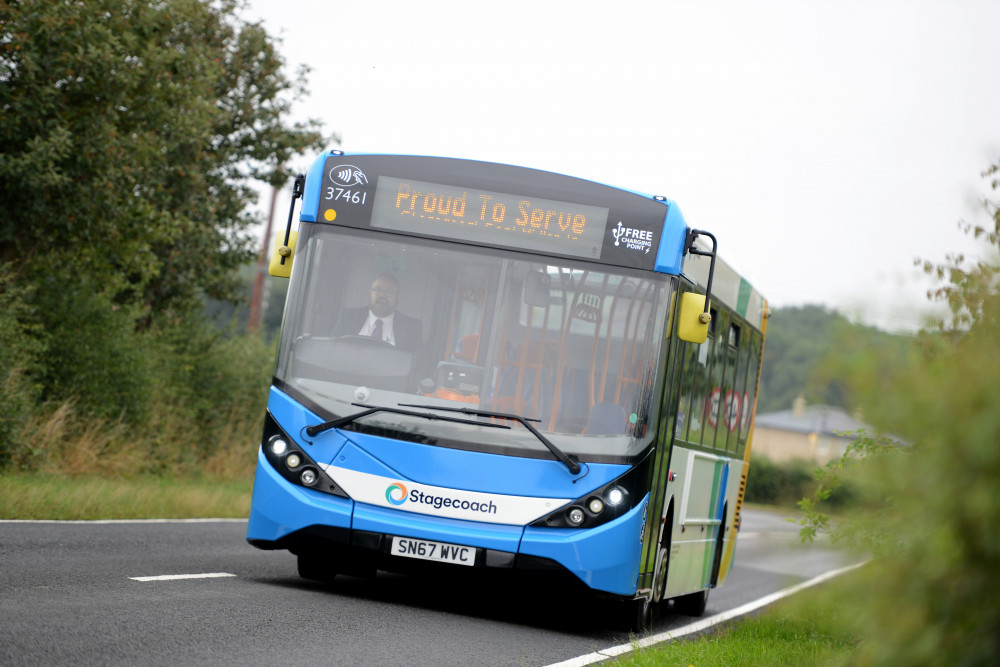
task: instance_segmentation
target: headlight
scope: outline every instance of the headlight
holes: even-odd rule
[[[327,475],[322,470],[312,458],[317,455],[324,456],[324,452],[309,452],[305,450],[277,424],[272,414],[268,412],[265,418],[264,431],[261,441],[261,451],[270,466],[287,482],[344,498],[349,496]]]
[[[311,468],[306,468],[301,471],[300,476],[300,480],[303,484],[307,486],[311,486],[317,482],[318,476],[316,471]]]
[[[277,456],[283,455],[288,449],[288,442],[282,438],[278,437],[273,439],[272,439],[269,445],[271,452]]]
[[[619,505],[625,500],[626,492],[620,487],[615,486],[609,489],[606,494],[607,503],[614,508]]]
[[[648,491],[648,486],[651,475],[653,456],[652,452],[636,465],[617,478],[590,490],[531,523],[533,527],[554,528],[593,528],[615,520],[624,515],[642,501]]]

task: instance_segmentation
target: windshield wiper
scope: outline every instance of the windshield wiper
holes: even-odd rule
[[[423,418],[433,420],[509,429],[508,425],[486,423],[474,420],[446,417],[429,413],[411,411],[385,406],[374,406],[358,403],[352,403],[351,405],[364,408],[366,410],[308,427],[304,430],[309,436],[314,436],[327,430],[344,426],[358,419],[377,412],[387,412]],[[407,407],[420,407],[418,406],[403,406]]]
[[[574,476],[582,470],[580,464],[572,457],[566,454],[528,422],[541,422],[537,419],[529,418],[514,414],[480,410],[469,408],[458,408],[430,405],[408,404],[397,404],[402,407],[406,407],[454,412],[475,416],[503,419],[519,422],[529,431],[544,445],[549,449],[552,454],[568,468]],[[503,426],[496,424],[491,424],[487,422],[472,422],[479,425],[490,426]]]

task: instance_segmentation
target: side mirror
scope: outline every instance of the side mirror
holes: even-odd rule
[[[291,229],[296,199],[300,198],[304,195],[305,176],[299,173],[294,180],[292,196],[289,209],[288,219],[282,245],[278,246],[272,255],[269,265],[269,272],[271,276],[288,278],[290,276],[297,239],[297,231],[292,231]]]
[[[292,231],[288,233],[288,240],[287,245],[281,245],[275,249],[271,256],[268,271],[271,276],[287,278],[290,277],[297,239],[298,231]]]
[[[680,311],[677,322],[677,332],[678,338],[684,341],[699,344],[706,342],[711,317],[709,313],[705,312],[706,296],[687,291],[681,295]]]

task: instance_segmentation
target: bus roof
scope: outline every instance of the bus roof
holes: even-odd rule
[[[720,257],[717,257],[712,288],[712,298],[732,309],[756,328],[761,329],[766,308],[766,301],[760,292]],[[711,260],[706,256],[687,254],[684,258],[681,275],[704,289],[707,284]],[[699,240],[695,242],[700,246],[708,246]]]

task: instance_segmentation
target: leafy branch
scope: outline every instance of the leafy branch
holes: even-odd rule
[[[869,547],[879,540],[873,535],[862,535],[856,526],[850,527],[842,525],[831,531],[831,516],[820,508],[829,499],[832,493],[843,486],[846,477],[860,462],[888,454],[896,454],[907,451],[909,447],[903,443],[885,435],[868,433],[864,428],[853,432],[841,432],[836,435],[853,439],[841,456],[814,470],[814,476],[818,483],[812,496],[801,499],[797,504],[804,515],[801,519],[789,519],[800,525],[800,539],[804,542],[813,542],[820,532],[830,533],[835,541],[846,538],[853,542],[867,542]],[[884,499],[885,507],[891,506],[892,498]]]

